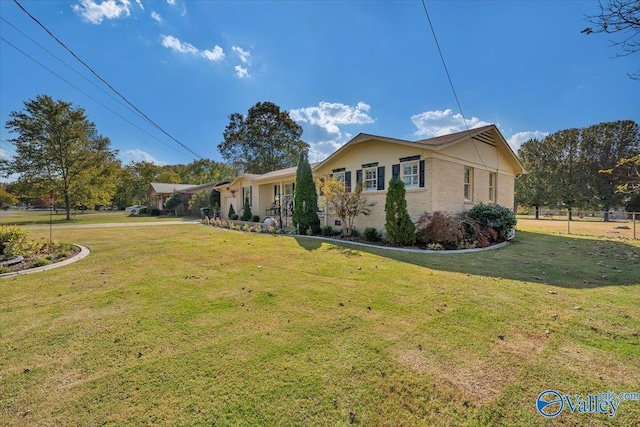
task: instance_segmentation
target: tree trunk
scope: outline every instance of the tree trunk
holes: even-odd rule
[[[70,203],[68,191],[65,189],[63,192],[65,209],[66,215],[66,220],[70,220],[70,212],[71,208]]]
[[[609,206],[604,206],[603,211],[604,209],[604,222],[610,222],[609,211]]]
[[[539,205],[535,205],[535,219],[538,220],[539,218],[539,207],[540,209]]]
[[[568,220],[571,221],[572,221],[572,209],[570,206],[568,209]]]

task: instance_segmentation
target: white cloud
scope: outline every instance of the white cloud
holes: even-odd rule
[[[513,135],[507,140],[513,150],[513,151],[517,153],[517,151],[523,143],[531,139],[536,139],[541,140],[548,136],[550,132],[544,132],[536,130],[534,131],[530,131],[518,132]]]
[[[250,64],[250,52],[243,49],[237,46],[232,46],[232,51],[236,53],[240,59],[242,63],[249,64]]]
[[[72,10],[84,20],[93,24],[100,24],[105,19],[114,19],[119,18],[122,16],[130,16],[130,0],[105,0],[99,3],[94,0],[79,0],[80,4],[72,5]]]
[[[373,123],[376,120],[367,115],[371,107],[367,104],[363,102],[359,102],[356,106],[350,106],[345,104],[322,101],[318,106],[294,109],[289,112],[293,120],[307,123],[321,127],[328,133],[341,136],[341,133],[338,125],[365,124]]]
[[[211,61],[215,62],[224,59],[225,55],[223,50],[220,46],[216,45],[212,50],[205,50],[200,52],[200,55],[205,58]]]
[[[177,37],[162,35],[162,45],[176,52],[187,54],[198,55],[211,61],[221,61],[225,56],[223,49],[219,46],[216,45],[213,49],[201,51],[191,44],[180,41]]]
[[[171,5],[175,5],[175,0],[167,0],[167,3]]]
[[[428,111],[412,116],[411,120],[418,129],[413,135],[420,137],[432,137],[444,135],[462,131],[466,129],[464,120],[461,114],[454,114],[450,108],[443,111],[438,110]],[[466,124],[470,129],[488,125],[492,123],[483,121],[476,117],[472,117],[466,120]]]
[[[309,130],[307,134],[312,135],[311,139],[316,139],[316,141],[309,141],[310,147],[309,157],[310,161],[320,161],[338,149],[352,137],[352,133],[342,132],[340,126],[347,125],[354,125],[371,124],[376,120],[369,116],[370,106],[363,102],[359,102],[354,106],[338,103],[334,103],[323,101],[316,106],[294,109],[288,112],[294,121],[308,124],[312,126],[317,126],[318,128]]]
[[[141,0],[136,0],[136,2],[140,8],[140,9],[144,10],[144,5],[143,5]]]
[[[240,65],[236,65],[234,68],[236,72],[236,77],[241,78],[239,79],[251,77],[248,72],[248,69],[243,67]]]
[[[172,50],[180,53],[195,54],[199,54],[199,50],[194,46],[188,43],[182,42],[178,39],[172,36],[163,36],[162,45]]]
[[[158,22],[158,23],[162,22],[162,18],[161,17],[157,12],[153,11],[151,13],[151,18]]]
[[[129,161],[140,162],[144,161],[158,165],[166,165],[167,163],[159,160],[154,157],[148,153],[139,149],[132,149],[124,152],[125,160]]]

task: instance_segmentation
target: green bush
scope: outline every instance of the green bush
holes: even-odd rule
[[[35,257],[31,260],[30,265],[30,267],[33,268],[44,266],[51,264],[51,261],[43,257]]]
[[[403,181],[396,179],[392,179],[389,183],[385,201],[385,218],[386,216],[385,226],[386,236],[390,244],[394,246],[413,245],[416,239],[416,233],[415,226],[410,217],[407,210],[406,193]]]
[[[352,228],[351,232],[350,237],[359,238],[361,237],[361,233],[355,228]]]
[[[244,203],[243,212],[240,218],[240,220],[244,221],[248,221],[252,218],[252,214],[251,209],[249,202],[249,197],[247,196]]]
[[[237,216],[235,210],[232,203],[230,205],[228,213],[228,218],[232,220],[238,219],[237,218]]]
[[[160,209],[154,207],[150,209],[150,215],[153,216],[159,216],[161,213]]]
[[[500,205],[490,205],[480,203],[467,212],[467,216],[475,220],[483,227],[489,227],[497,232],[497,242],[507,241],[510,232],[514,229],[517,221],[514,213],[507,208]]]
[[[329,225],[327,225],[323,227],[322,226],[321,233],[324,236],[333,236],[334,232],[333,227]]]
[[[378,231],[375,228],[371,227],[366,227],[364,231],[363,236],[364,240],[372,242],[378,241],[380,239],[380,235]]]
[[[254,222],[260,222],[260,218],[259,215],[254,215],[251,217],[251,221]]]

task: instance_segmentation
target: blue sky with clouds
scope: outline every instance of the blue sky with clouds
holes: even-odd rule
[[[304,129],[303,139],[311,144],[311,160],[320,160],[360,132],[413,140],[463,130],[464,123],[446,76],[421,1],[240,1],[123,0],[19,1],[23,6],[103,78],[168,133],[202,157],[222,161],[217,149],[230,113],[244,113],[258,101],[272,101],[288,112]],[[523,141],[567,128],[623,119],[640,120],[640,83],[626,76],[640,68],[640,54],[614,59],[617,52],[605,34],[580,34],[588,25],[584,15],[598,12],[597,1],[425,1],[468,126],[495,123],[515,150]],[[109,137],[124,162],[146,160],[163,164],[188,163],[197,157],[138,116],[11,1],[0,1],[0,123],[5,124],[11,111],[22,110],[23,102],[43,93],[83,107],[102,135]],[[8,131],[0,128],[0,156],[12,154]]]

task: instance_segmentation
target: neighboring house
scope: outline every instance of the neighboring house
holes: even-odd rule
[[[359,181],[369,201],[375,203],[370,215],[357,217],[354,226],[361,230],[369,225],[383,231],[385,222],[384,206],[388,182],[393,178],[401,179],[405,183],[408,212],[415,222],[423,212],[444,211],[454,213],[466,211],[478,203],[496,203],[512,209],[514,205],[514,181],[516,176],[524,173],[524,168],[495,125],[489,125],[467,131],[416,141],[410,141],[366,134],[359,134],[324,160],[311,165],[314,177],[322,179],[331,176],[346,183],[347,188],[353,189]],[[221,193],[221,207],[223,219],[227,217],[229,206],[233,205],[236,212],[241,212],[247,196],[253,213],[262,217],[275,215],[275,207],[280,203],[287,208],[292,206],[296,167],[261,174],[242,174],[229,184],[214,187]],[[322,225],[331,225],[339,229],[339,222],[320,207]],[[291,209],[284,209],[282,213],[284,226],[290,224]]]
[[[154,183],[150,183],[147,192],[147,194],[153,206],[162,211],[164,210],[164,204],[174,191],[176,191],[182,194],[182,209],[186,210],[190,199],[193,195],[204,191],[209,192],[215,187],[227,182],[213,182],[199,185],[189,184]]]

